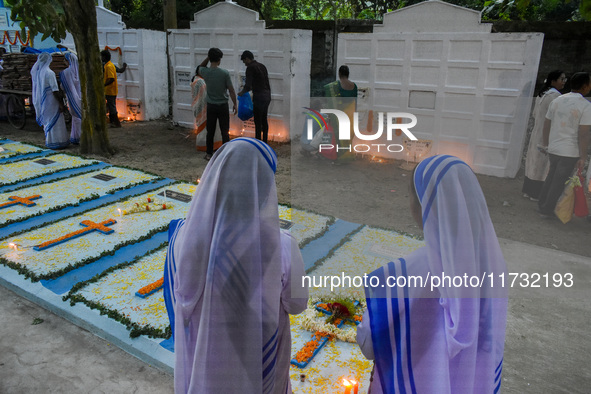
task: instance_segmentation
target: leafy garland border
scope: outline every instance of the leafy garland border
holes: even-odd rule
[[[20,179],[17,181],[10,183],[1,184],[0,187],[12,186],[22,182],[23,183],[40,177],[45,176],[53,175],[62,171],[77,169],[81,169],[87,167],[97,164],[101,162],[96,162],[94,163],[86,164],[82,166],[62,169],[57,170],[37,176],[26,178]],[[30,185],[23,185],[12,190],[9,192],[19,191],[17,190],[32,186]],[[63,180],[72,177],[71,175],[48,182],[40,183],[44,184],[59,180]],[[84,175],[96,170],[95,168],[94,170],[90,170],[81,172],[74,175]]]
[[[344,236],[339,243],[334,246],[325,256],[318,260],[308,269],[306,271],[307,274],[312,273],[316,268],[320,267],[323,263],[334,255],[338,249],[351,240],[353,236],[362,230],[367,225],[358,225],[360,226]]]
[[[52,272],[46,274],[38,275],[32,272],[26,267],[21,264],[10,261],[3,257],[0,257],[0,263],[12,269],[25,276],[26,280],[30,278],[32,282],[37,282],[41,280],[50,280],[55,279],[73,270],[92,263],[108,255],[114,255],[116,251],[126,246],[138,243],[151,238],[155,235],[168,229],[169,224],[168,224],[152,229],[152,230],[140,237],[117,244],[110,250],[104,251],[97,256],[87,258],[74,263]]]
[[[151,338],[162,338],[166,339],[170,338],[172,333],[170,325],[164,330],[147,325],[142,325],[133,322],[127,317],[118,311],[105,306],[101,303],[96,301],[91,301],[79,294],[75,294],[80,290],[90,284],[95,283],[112,272],[128,267],[133,265],[143,258],[151,254],[158,252],[167,246],[169,242],[163,242],[162,244],[140,256],[137,256],[133,259],[111,267],[89,279],[85,281],[76,283],[62,299],[64,302],[70,300],[70,305],[73,306],[77,303],[82,302],[91,309],[97,309],[101,315],[106,315],[110,318],[115,320],[126,326],[130,333],[130,338],[135,338],[141,335],[145,335]]]
[[[93,159],[88,159],[78,156],[66,153],[60,153],[56,152],[56,153],[45,156],[44,158],[49,158],[59,154],[66,155],[72,157],[81,158],[85,160],[91,160],[90,163],[84,164],[79,166],[57,169],[56,170],[41,174],[37,176],[33,176],[26,178],[22,178],[17,180],[13,182],[5,183],[0,183],[0,187],[5,187],[14,185],[23,182],[23,183],[31,180],[37,178],[52,175],[60,172],[65,171],[76,169],[81,169],[90,166],[95,165],[100,163],[100,161]],[[92,171],[93,170],[75,174],[76,175],[82,175]],[[29,185],[24,185],[22,186],[13,190],[18,190],[26,187]],[[59,179],[65,179],[69,178],[74,175],[70,175]],[[10,162],[5,164],[11,164],[15,162]]]
[[[97,209],[102,208],[109,205],[113,205],[117,203],[123,203],[142,194],[147,194],[153,191],[139,193],[128,196],[116,201],[106,202],[100,205],[93,207],[87,209],[69,217],[69,218],[73,218],[81,216],[85,214],[90,211]],[[38,229],[42,227],[50,225],[62,220],[66,218],[57,218],[57,219],[29,228],[24,229],[10,234],[5,237],[1,238],[0,237],[0,241],[15,236]],[[188,183],[181,181],[176,181],[169,184],[162,186],[172,186],[181,183]]]
[[[39,147],[38,145],[30,143],[24,143],[17,141],[12,141],[25,145],[30,145],[40,149],[42,150],[23,153],[19,153],[2,158],[3,159],[9,159],[23,155],[36,154],[38,154],[42,152],[47,149],[44,147]],[[18,159],[9,161],[4,163],[0,163],[1,164],[15,163],[18,162],[31,159],[31,157],[23,157]],[[54,154],[49,154],[45,156],[50,156]]]
[[[50,213],[74,206],[78,206],[82,203],[98,199],[102,196],[96,193],[93,193],[89,196],[81,199],[76,202],[74,202],[57,206],[44,211],[40,211],[34,214],[24,217],[9,220],[2,224],[0,224],[0,229],[8,226],[12,224],[28,220],[32,218]],[[149,183],[154,183],[163,180],[164,178],[159,179],[151,179],[138,182],[126,185],[106,192],[106,194],[113,194],[119,191],[126,190],[134,187],[143,185]],[[44,183],[46,185],[58,181],[62,181],[71,177],[66,177],[68,178],[63,178]],[[81,174],[75,174],[78,175],[83,175]]]
[[[297,209],[304,212],[309,213],[328,218],[328,220],[325,225],[323,229],[320,230],[317,234],[304,239],[298,242],[298,245],[300,249],[304,248],[308,244],[320,238],[326,234],[329,230],[330,226],[331,226],[336,222],[336,218],[332,216],[326,215],[310,210],[297,207],[290,204],[279,204],[279,205],[289,209]]]

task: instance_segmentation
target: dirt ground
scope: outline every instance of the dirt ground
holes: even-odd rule
[[[401,231],[416,235],[423,234],[414,222],[409,211],[408,188],[410,172],[400,168],[401,162],[377,163],[364,159],[360,159],[339,165],[327,160],[305,157],[300,154],[299,146],[288,143],[270,143],[278,155],[279,161],[276,178],[280,204],[288,204],[353,222]],[[499,237],[591,257],[591,222],[575,216],[571,222],[564,224],[557,220],[541,219],[536,212],[536,203],[522,197],[520,192],[523,180],[523,170],[513,179],[478,175],[496,231]],[[196,151],[194,137],[190,134],[191,130],[174,126],[167,119],[147,122],[123,123],[122,129],[109,129],[110,141],[118,152],[112,157],[91,156],[114,165],[123,165],[140,169],[174,179],[194,182],[201,176],[207,163],[203,157],[205,153]],[[44,141],[43,131],[29,118],[24,130],[15,130],[6,122],[0,122],[0,137],[42,145]],[[64,151],[78,155],[78,146],[71,146]]]

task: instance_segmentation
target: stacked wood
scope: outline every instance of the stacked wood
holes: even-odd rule
[[[37,54],[7,53],[2,56],[4,70],[1,75],[1,84],[3,89],[7,89],[28,92],[32,92],[32,80],[30,71],[37,60]],[[69,66],[63,54],[54,53],[52,56],[52,61],[49,68],[54,71],[59,83],[59,73]]]

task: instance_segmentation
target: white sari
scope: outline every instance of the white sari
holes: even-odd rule
[[[451,156],[439,155],[424,160],[417,166],[413,179],[421,206],[426,246],[373,272],[368,276],[379,278],[379,283],[386,283],[388,277],[405,278],[420,277],[426,280],[427,286],[411,285],[403,287],[366,288],[368,310],[363,317],[363,323],[358,326],[357,339],[362,351],[368,359],[375,359],[375,370],[371,394],[384,393],[497,393],[501,385],[507,306],[507,289],[500,286],[499,275],[506,274],[506,265],[488,211],[486,202],[474,173],[463,161]],[[430,285],[434,277],[443,278],[445,274],[449,277],[488,279],[491,274],[497,283],[483,282],[482,287],[471,279],[468,286],[436,286],[431,292]]]
[[[75,54],[70,52],[65,52],[64,55],[69,64],[69,67],[60,73],[60,80],[66,94],[70,112],[72,116],[72,123],[70,137],[70,142],[74,144],[79,144],[81,133],[82,111],[82,105],[81,107],[82,98],[78,66],[78,60]]]
[[[52,59],[51,54],[43,52],[39,54],[38,59],[31,70],[32,82],[32,95],[33,105],[35,109],[37,123],[44,128],[45,136],[45,143],[48,148],[53,149],[60,149],[69,146],[69,139],[64,118],[60,110],[59,102],[53,93],[59,91],[55,74],[49,67]]]
[[[288,313],[298,313],[306,309],[307,291],[298,301],[291,298],[291,276],[297,278],[303,275],[303,262],[294,239],[280,232],[275,178],[276,156],[269,146],[255,139],[240,138],[223,145],[211,159],[202,177],[185,221],[171,222],[169,247],[165,271],[165,297],[169,314],[173,311],[175,351],[175,393],[281,393],[292,392],[289,384],[289,358],[290,346]]]

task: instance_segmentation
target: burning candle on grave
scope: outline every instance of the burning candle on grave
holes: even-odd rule
[[[350,380],[350,382],[352,385],[353,394],[358,394],[359,386],[359,382],[358,382],[354,380]]]
[[[351,391],[353,386],[349,380],[345,379],[343,379],[343,384],[345,387],[345,389],[344,394],[351,394]]]
[[[122,215],[122,210],[119,208],[117,208],[118,214],[119,212],[119,216],[121,219]]]
[[[15,251],[13,252],[18,256],[23,252],[25,248],[24,249],[21,245],[14,243],[9,243],[8,246],[11,251]],[[21,246],[20,250],[19,247],[19,246]]]

